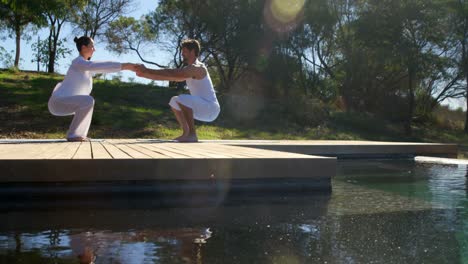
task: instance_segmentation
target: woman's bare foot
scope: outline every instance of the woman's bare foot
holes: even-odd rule
[[[90,138],[86,137],[75,137],[71,138],[67,138],[67,141],[70,142],[81,142],[90,141]]]

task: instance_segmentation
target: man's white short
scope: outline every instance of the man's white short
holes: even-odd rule
[[[169,103],[170,106],[176,110],[181,111],[180,107],[179,107],[178,103],[192,109],[194,117],[194,119],[206,122],[211,122],[216,119],[220,112],[220,105],[216,102],[211,102],[204,99],[198,96],[191,95],[185,94],[180,95],[172,97]]]

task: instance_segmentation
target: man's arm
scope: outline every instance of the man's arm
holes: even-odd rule
[[[174,81],[181,82],[191,78],[198,79],[203,78],[206,73],[204,69],[200,67],[196,67],[191,65],[182,69],[160,69],[162,70],[149,69],[141,65],[137,70],[137,76],[146,78],[154,80],[161,80]]]

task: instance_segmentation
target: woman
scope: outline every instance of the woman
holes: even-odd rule
[[[93,38],[83,36],[74,40],[79,53],[79,56],[73,60],[71,65],[67,72],[63,82],[57,84],[49,100],[48,105],[49,110],[53,115],[62,116],[75,115],[67,133],[67,140],[72,142],[77,141],[88,141],[87,135],[91,122],[94,104],[94,98],[90,95],[92,88],[92,74],[97,73],[106,73],[117,72],[121,70],[135,70],[135,64],[114,62],[95,62],[89,61],[95,51]]]

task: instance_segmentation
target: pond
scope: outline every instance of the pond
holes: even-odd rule
[[[279,193],[263,199],[254,196],[219,203],[215,206],[157,207],[151,203],[129,197],[125,198],[124,206],[104,206],[92,203],[69,207],[62,201],[59,206],[22,206],[0,210],[0,263],[89,263],[93,258],[95,263],[442,263],[468,263],[468,182],[466,165],[444,165],[421,163],[410,160],[339,160],[337,175],[332,181],[332,193],[315,195],[286,195]],[[103,204],[121,204],[121,200],[110,200]]]

